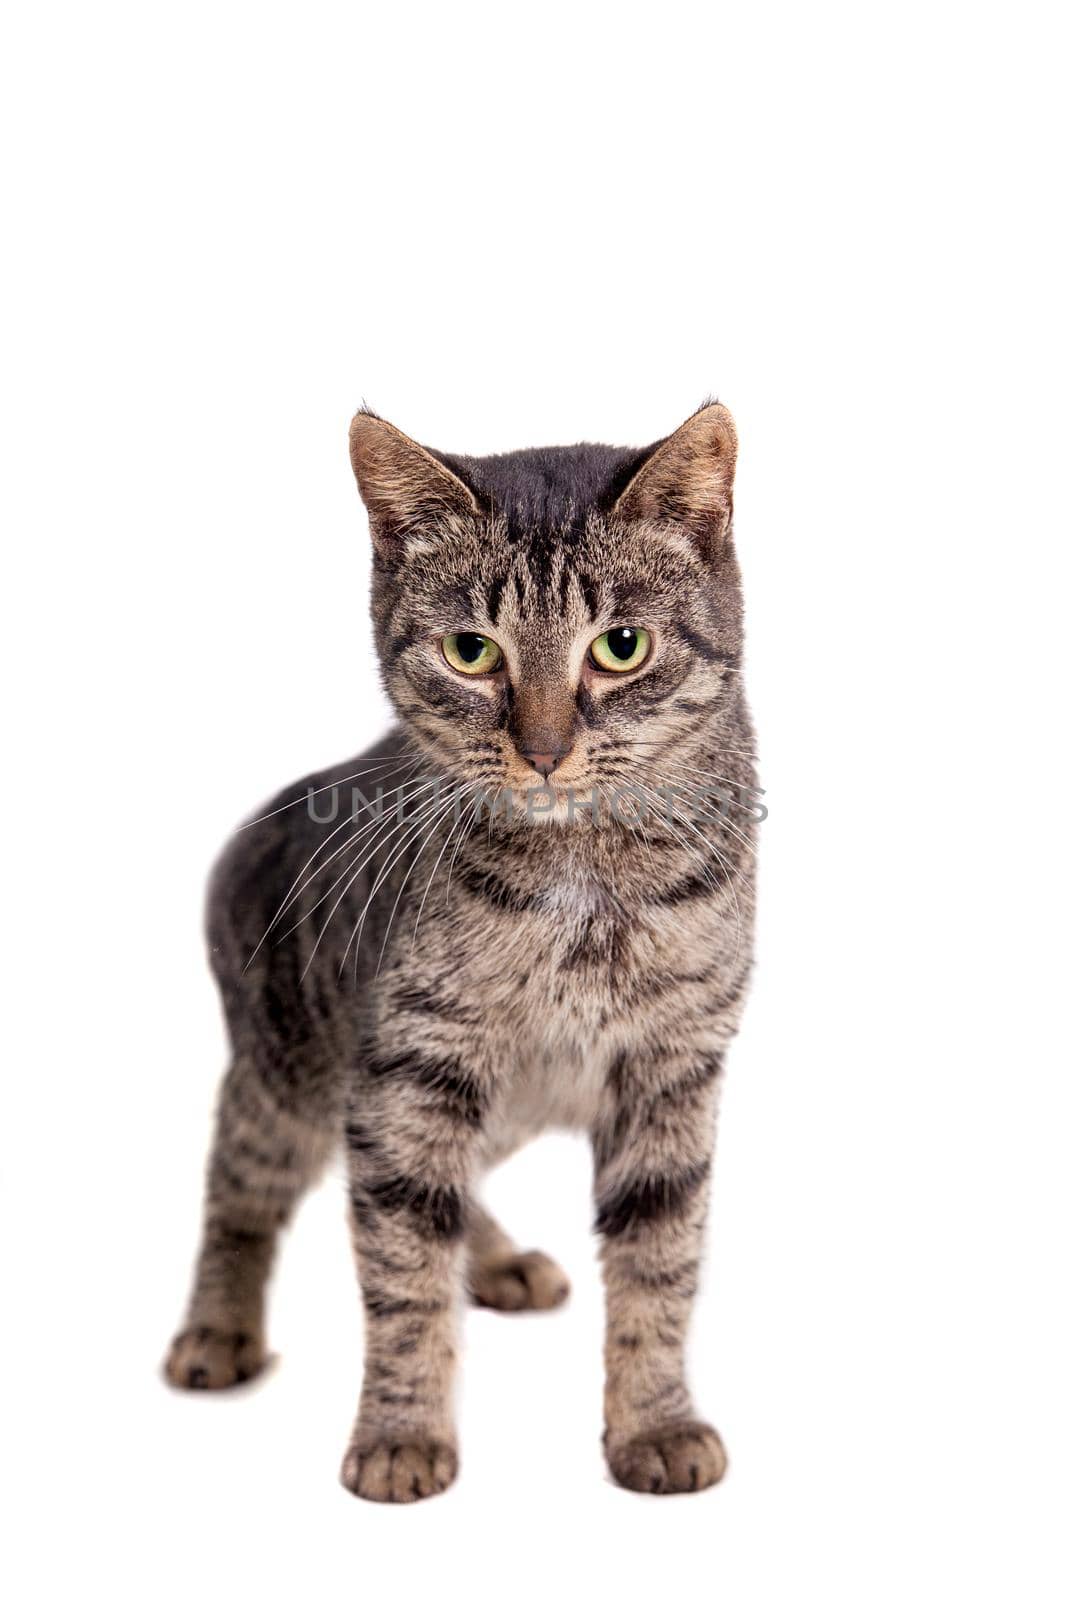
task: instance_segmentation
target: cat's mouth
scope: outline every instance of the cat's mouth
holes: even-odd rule
[[[515,763],[502,774],[503,782],[499,784],[481,774],[489,808],[495,816],[509,817],[528,824],[551,822],[557,825],[588,820],[598,821],[612,810],[613,790],[601,784],[595,772],[588,771],[583,763],[568,764],[561,770],[547,774],[517,771]]]
[[[549,777],[527,784],[517,796],[521,802],[528,817],[534,821],[551,815],[566,806],[566,785],[559,782],[553,783]]]
[[[530,822],[535,824],[549,822],[559,825],[585,820],[598,820],[602,807],[602,799],[596,789],[576,786],[564,779],[554,777],[531,783],[515,791],[515,808]]]

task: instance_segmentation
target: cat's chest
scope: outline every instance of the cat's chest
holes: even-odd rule
[[[524,930],[513,971],[516,980],[505,1003],[513,1052],[508,1111],[516,1123],[533,1128],[552,1126],[588,1127],[601,1103],[612,1054],[605,1028],[612,1005],[613,963],[624,959],[622,923],[618,908],[606,900],[595,885],[566,880],[553,887]]]
[[[501,1125],[530,1131],[551,1126],[588,1127],[603,1106],[607,1080],[617,1055],[645,1038],[657,1022],[648,997],[655,994],[654,976],[671,966],[670,916],[635,894],[627,900],[595,875],[568,870],[531,885],[486,878],[461,880],[463,897],[455,906],[446,945],[421,956],[423,977],[406,985],[422,993],[437,965],[445,969],[433,984],[427,1029],[447,1028],[448,1048],[454,1048],[452,1027],[460,1017],[468,1045],[477,1045],[494,1065]]]
[[[633,977],[640,964],[647,933],[641,913],[625,906],[600,880],[574,872],[541,889],[536,905],[507,930],[507,941],[496,946],[495,985],[505,1008],[532,1037],[548,1038],[561,1047],[567,1044],[588,1053],[597,1036],[633,990]]]

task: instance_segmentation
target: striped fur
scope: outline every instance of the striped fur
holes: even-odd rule
[[[263,1298],[276,1235],[332,1150],[343,1149],[366,1326],[365,1383],[342,1481],[370,1499],[412,1500],[445,1488],[458,1470],[452,1399],[458,1301],[464,1295],[501,1310],[548,1309],[567,1296],[565,1275],[541,1252],[520,1250],[476,1199],[479,1180],[491,1166],[548,1127],[579,1127],[590,1134],[607,1305],[605,1443],[610,1469],[624,1486],[658,1493],[713,1484],[726,1466],[718,1435],[697,1417],[685,1382],[684,1343],[698,1272],[724,1052],[738,1025],[751,963],[755,827],[751,806],[697,815],[675,793],[706,782],[730,798],[754,792],[753,737],[741,685],[741,596],[730,523],[734,428],[720,407],[707,407],[662,444],[634,452],[590,445],[477,460],[426,451],[368,413],[353,423],[353,459],[374,536],[373,620],[384,680],[400,726],[360,760],[316,775],[279,796],[226,850],[211,884],[208,936],[233,1042],[208,1175],[204,1237],[186,1325],[171,1347],[166,1373],[178,1386],[217,1388],[248,1378],[264,1364]],[[627,623],[649,629],[654,645],[646,665],[621,677],[593,670],[587,648],[596,634]],[[444,662],[438,640],[453,630],[486,633],[503,649],[503,672],[465,678]],[[522,754],[532,739],[566,752],[547,789]],[[488,816],[466,808],[477,787],[519,801]],[[350,805],[354,788],[389,791],[377,811]]]

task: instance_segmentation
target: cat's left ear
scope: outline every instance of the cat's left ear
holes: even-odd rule
[[[361,496],[368,512],[372,537],[381,555],[393,561],[400,555],[405,538],[430,520],[450,515],[477,514],[480,508],[473,492],[431,453],[385,420],[365,411],[353,417],[349,436],[351,461]]]
[[[722,405],[710,404],[702,408],[656,448],[623,491],[615,505],[615,514],[625,519],[658,521],[681,525],[708,558],[715,556],[727,542],[732,518],[732,492],[737,452],[737,435],[731,415]]]

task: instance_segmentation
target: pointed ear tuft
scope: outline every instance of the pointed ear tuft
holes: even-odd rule
[[[737,451],[737,436],[730,413],[722,405],[710,404],[699,410],[658,446],[623,491],[615,505],[615,513],[624,519],[668,522],[681,525],[706,557],[714,557],[727,542],[732,516],[732,490]]]
[[[362,410],[353,418],[349,433],[350,455],[359,490],[369,515],[371,534],[379,553],[393,561],[400,553],[405,537],[429,520],[455,514],[476,514],[481,510],[473,492],[426,449],[368,410]]]

